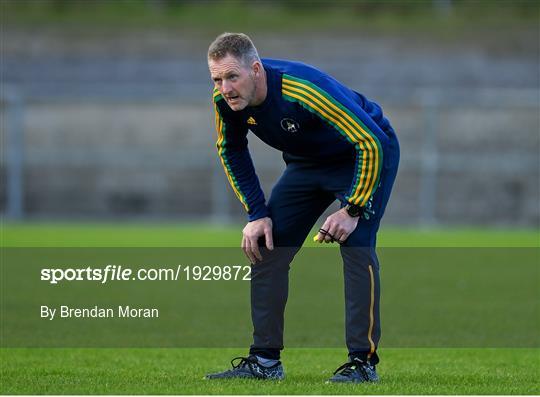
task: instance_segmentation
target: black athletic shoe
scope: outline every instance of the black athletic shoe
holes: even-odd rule
[[[210,374],[206,375],[206,379],[246,378],[265,379],[276,380],[281,380],[285,378],[285,374],[281,362],[279,361],[271,367],[266,367],[258,363],[256,356],[250,356],[248,357],[237,357],[230,361],[233,369],[218,373]],[[236,365],[235,360],[240,360]]]
[[[354,383],[377,382],[379,379],[374,366],[357,358],[353,358],[352,360],[342,365],[334,372],[334,376],[328,380],[330,382]]]

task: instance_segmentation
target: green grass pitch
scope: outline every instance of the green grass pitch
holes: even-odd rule
[[[228,368],[230,358],[247,353],[245,348],[49,348],[1,348],[0,368],[2,394],[449,394],[540,394],[540,349],[531,347],[517,348],[386,348],[383,343],[379,352],[382,360],[378,368],[382,382],[374,385],[327,385],[325,381],[346,358],[345,348],[285,348],[282,357],[287,375],[286,380],[277,383],[245,380],[221,381],[203,381],[204,373]],[[83,246],[90,247],[169,247],[216,246],[225,247],[238,245],[241,227],[222,227],[187,225],[182,226],[141,224],[115,225],[91,224],[2,224],[1,243],[3,247]],[[480,230],[476,229],[426,230],[383,228],[379,240],[380,246],[451,247],[539,247],[539,231]]]
[[[383,349],[381,353],[383,358],[379,367],[381,382],[375,385],[334,385],[325,383],[334,368],[342,363],[346,352],[339,349],[289,349],[284,351],[283,357],[287,378],[281,382],[242,380],[208,381],[201,378],[208,371],[221,370],[229,359],[242,352],[234,349],[4,349],[2,356],[2,393],[8,394],[292,394],[538,394],[538,367],[540,363],[538,351],[533,349],[508,350],[504,349]]]

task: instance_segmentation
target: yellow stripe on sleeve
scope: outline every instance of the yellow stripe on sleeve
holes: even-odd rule
[[[218,136],[216,146],[218,150],[218,154],[224,170],[228,180],[234,192],[244,207],[247,212],[249,212],[249,207],[246,200],[244,196],[240,191],[236,181],[230,170],[230,168],[226,160],[224,152],[225,151],[223,143],[225,139],[225,136],[223,132],[224,128],[223,121],[221,117],[217,108],[217,104],[214,104],[215,114],[216,129]]]
[[[365,205],[373,192],[375,183],[379,170],[379,153],[377,149],[377,145],[372,136],[361,127],[347,112],[340,108],[321,93],[308,85],[284,77],[282,88],[284,94],[303,102],[318,112],[324,118],[330,121],[343,131],[353,143],[357,143],[364,154],[360,175],[354,191],[351,195],[349,199],[353,204]]]

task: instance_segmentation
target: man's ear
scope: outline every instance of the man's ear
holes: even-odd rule
[[[259,61],[255,61],[252,65],[252,69],[255,76],[259,76],[259,75],[261,72],[262,65],[261,64]]]

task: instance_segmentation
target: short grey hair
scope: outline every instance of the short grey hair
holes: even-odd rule
[[[218,36],[210,45],[208,51],[208,60],[219,60],[224,58],[228,55],[230,55],[241,61],[246,66],[250,66],[255,61],[260,61],[258,53],[251,39],[246,34],[240,33],[227,33],[227,32]]]

